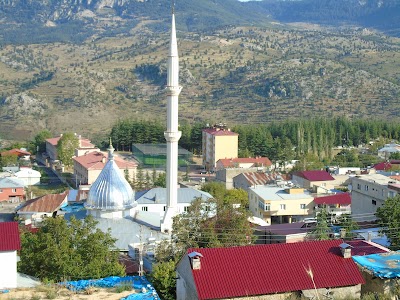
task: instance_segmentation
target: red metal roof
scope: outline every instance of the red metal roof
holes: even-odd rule
[[[306,271],[312,269],[316,288],[330,288],[357,285],[365,282],[357,266],[352,259],[344,259],[338,246],[344,241],[340,240],[329,240],[325,241],[316,241],[285,244],[257,245],[223,248],[188,249],[188,254],[194,251],[201,253],[201,269],[192,271],[199,299],[219,299],[271,294],[310,289],[314,288],[312,281]],[[182,259],[189,259],[186,254]]]
[[[230,131],[230,130],[215,128],[206,128],[208,129],[203,129],[203,131],[208,133],[212,135],[219,136],[237,136],[240,134]]]
[[[75,136],[79,139],[79,148],[94,148],[95,146],[96,145],[92,144],[90,140],[85,138],[79,138],[79,136]],[[46,139],[46,141],[54,146],[57,146],[59,139],[60,141],[61,136],[60,136],[58,137],[57,137]]]
[[[371,242],[370,242],[363,240],[354,240],[350,241],[346,241],[346,243],[353,247],[351,249],[351,254],[354,256],[363,256],[372,254],[385,253],[389,252],[390,250],[378,244]]]
[[[322,205],[323,204],[332,205],[336,204],[345,205],[350,205],[351,203],[351,195],[348,193],[339,193],[337,194],[314,198],[314,203]]]
[[[387,161],[378,163],[372,166],[376,170],[383,171],[388,170],[392,168],[392,165],[398,165],[400,164],[400,160],[390,160],[392,161]]]
[[[80,156],[72,158],[86,169],[95,170],[95,169],[102,170],[107,162],[108,155],[109,154],[96,151]],[[117,156],[114,156],[114,158],[115,162],[120,169],[127,169],[136,168],[137,164],[131,161],[124,160]],[[104,157],[104,161],[103,163],[103,159]]]
[[[0,251],[11,251],[20,250],[21,246],[20,241],[20,236],[17,222],[0,222]]]
[[[293,174],[301,177],[310,181],[325,181],[334,180],[334,179],[328,172],[321,170],[312,170],[308,171],[300,171]]]
[[[65,192],[60,194],[51,194],[43,196],[27,201],[22,208],[18,209],[18,212],[43,212],[52,213],[57,210],[60,209],[61,205],[67,202],[67,199],[68,191]]]

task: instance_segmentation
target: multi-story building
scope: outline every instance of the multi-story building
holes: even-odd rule
[[[328,172],[320,170],[311,170],[309,171],[302,171],[296,172],[292,175],[292,179],[293,183],[306,189],[312,190],[317,193],[325,193],[334,188],[335,186],[335,180]]]
[[[248,189],[249,197],[249,208],[255,217],[260,218],[270,224],[275,223],[288,223],[302,221],[304,218],[313,216],[313,198],[310,193],[301,188],[297,188],[282,186],[283,187],[275,186],[256,186]]]
[[[77,185],[86,184],[92,184],[97,178],[100,174],[106,164],[108,155],[104,153],[96,151],[95,152],[91,152],[84,155],[73,158],[74,168],[74,176]],[[137,164],[131,161],[127,161],[116,156],[114,158],[117,165],[123,174],[128,177],[131,181],[136,178],[136,174]]]
[[[382,206],[385,201],[388,197],[393,197],[400,192],[400,182],[392,178],[379,174],[369,174],[365,175],[360,175],[351,178],[351,190],[352,200],[351,209],[353,217],[358,221],[368,221],[376,219],[375,215],[377,208]]]
[[[52,138],[46,139],[46,151],[49,161],[48,163],[51,164],[58,159],[57,146],[58,142],[63,135],[62,133],[60,136]],[[75,134],[79,141],[79,146],[75,150],[74,156],[78,156],[83,155],[83,154],[95,151],[100,151],[99,149],[95,147],[95,145],[91,143],[91,141],[87,139]]]
[[[215,171],[217,160],[225,158],[238,158],[238,134],[232,131],[228,128],[221,126],[215,126],[215,127],[203,129],[202,134],[202,145],[203,165],[207,170],[211,171]]]
[[[13,177],[7,177],[3,178],[0,178],[0,202],[2,201],[15,202],[19,202],[23,200],[25,196],[24,183],[23,181],[17,178]]]

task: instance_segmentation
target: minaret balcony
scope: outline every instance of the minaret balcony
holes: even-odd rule
[[[180,92],[181,92],[182,88],[181,86],[167,86],[166,89],[167,95],[170,96],[179,96]]]

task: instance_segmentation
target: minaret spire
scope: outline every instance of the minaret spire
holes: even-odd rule
[[[178,182],[178,142],[181,136],[181,133],[178,129],[178,98],[182,88],[179,85],[179,62],[176,32],[174,6],[174,0],[172,0],[172,18],[170,44],[169,50],[167,72],[167,84],[166,88],[167,100],[167,128],[164,134],[167,144],[167,173],[166,177],[167,195],[167,208],[161,226],[161,231],[172,231],[172,218],[178,213],[177,204]]]

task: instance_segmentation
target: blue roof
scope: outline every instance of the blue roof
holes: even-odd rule
[[[163,204],[167,204],[167,193],[166,188],[154,188],[144,193],[137,193],[138,197],[136,198],[137,204],[156,204],[154,203]],[[191,188],[178,188],[178,203],[186,203],[190,204],[192,202],[197,198],[201,198],[203,200],[214,198],[209,193]]]
[[[6,177],[4,178],[0,178],[0,188],[16,188],[23,187],[25,186],[23,181],[20,179],[12,177]]]
[[[380,254],[374,254],[363,256],[354,256],[352,257],[355,262],[372,272],[374,276],[382,278],[400,278],[400,252],[398,251],[396,252],[392,252]]]

